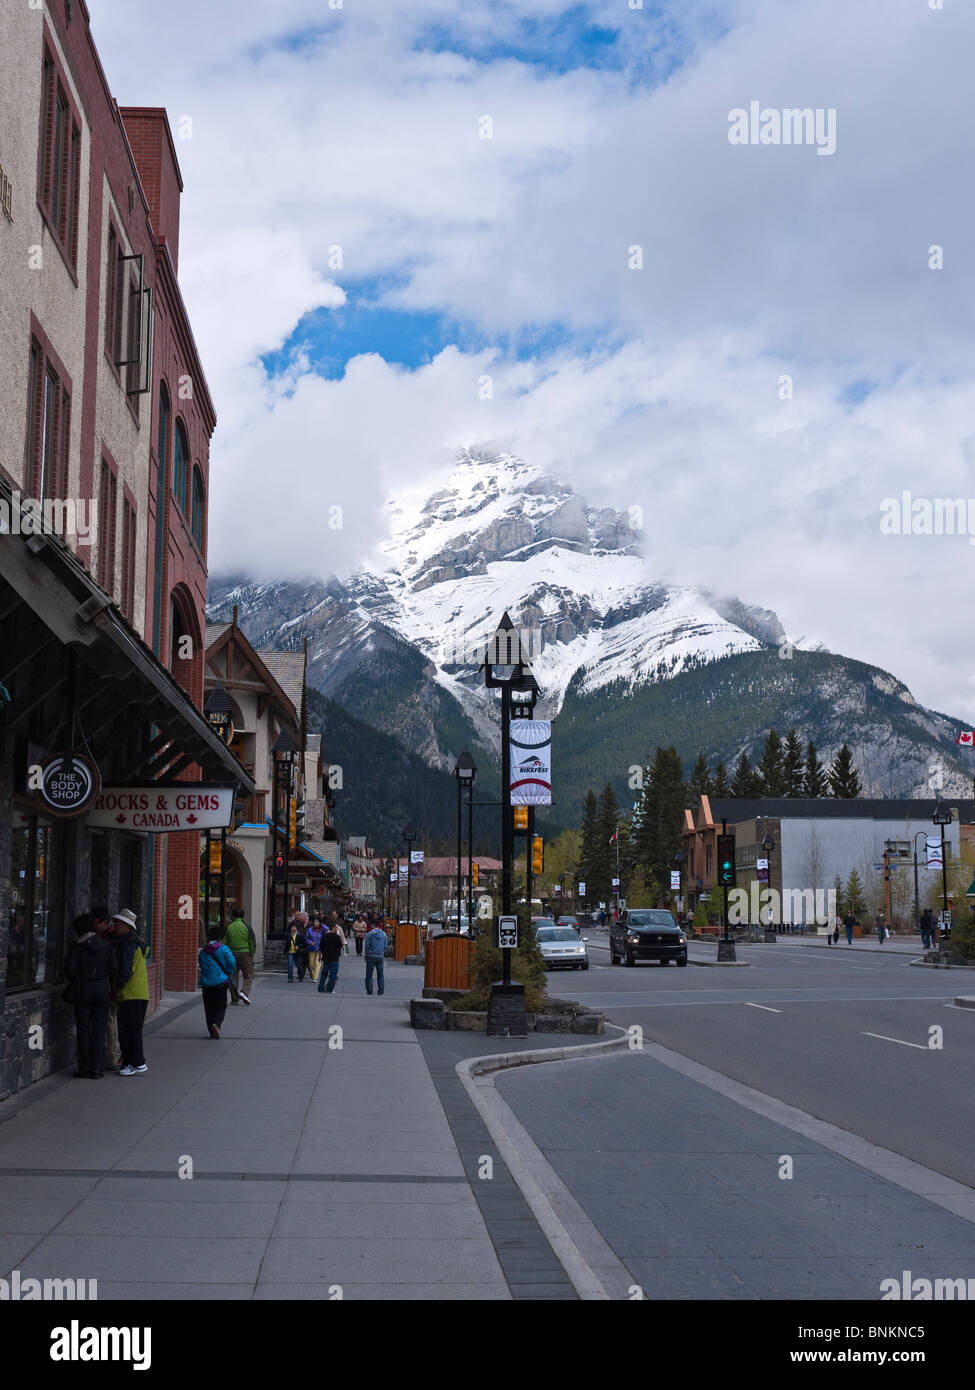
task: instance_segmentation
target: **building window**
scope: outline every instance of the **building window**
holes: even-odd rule
[[[153,650],[158,658],[162,649],[162,615],[163,569],[165,545],[165,506],[167,494],[167,469],[169,453],[169,431],[170,401],[165,383],[160,383],[158,425],[158,473],[156,493],[156,532],[153,589]]]
[[[117,473],[107,459],[103,457],[101,467],[101,478],[99,500],[98,543],[99,547],[98,582],[109,595],[114,595],[116,572]]]
[[[193,538],[201,554],[203,549],[204,515],[205,497],[203,481],[199,468],[194,467],[193,474],[192,529]]]
[[[81,171],[81,125],[51,50],[45,47],[42,86],[42,132],[38,184],[41,209],[65,259],[73,271],[77,268]]]
[[[124,615],[130,622],[134,622],[135,603],[136,513],[133,505],[128,497],[123,496],[123,530],[121,607]]]
[[[187,502],[189,459],[189,450],[185,428],[181,419],[177,418],[175,431],[174,450],[173,485],[173,493],[182,512],[186,516],[188,511]]]
[[[27,446],[25,478],[28,495],[42,501],[63,498],[67,492],[70,437],[70,412],[71,400],[69,384],[63,379],[61,366],[48,354],[37,340],[33,339],[30,347]]]
[[[54,983],[60,974],[61,942],[57,929],[51,885],[55,878],[53,862],[54,844],[54,828],[52,823],[36,816],[19,815],[13,828],[10,886],[10,931],[7,952],[7,969],[6,984],[8,992]]]

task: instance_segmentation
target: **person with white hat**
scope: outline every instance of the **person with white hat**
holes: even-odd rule
[[[147,947],[135,931],[137,919],[132,909],[124,909],[113,915],[112,922],[119,958],[117,985],[119,1043],[122,1062],[119,1074],[126,1076],[148,1072],[143,1049],[143,1025],[148,1006]]]

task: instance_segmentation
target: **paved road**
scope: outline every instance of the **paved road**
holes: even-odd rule
[[[975,1120],[975,1012],[950,1007],[955,994],[975,992],[975,972],[939,971],[909,966],[910,953],[887,956],[879,949],[792,945],[787,943],[738,947],[739,958],[752,962],[748,968],[611,967],[605,946],[590,937],[592,968],[553,983],[558,992],[605,1011],[616,1024],[641,1026],[647,1038],[967,1184],[975,1184],[975,1156],[971,1140]],[[943,1029],[943,1046],[936,1050],[928,1046],[933,1026]],[[693,946],[692,953],[714,958],[714,946]]]

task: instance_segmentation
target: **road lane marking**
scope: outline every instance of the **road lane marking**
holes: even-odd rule
[[[769,1007],[749,1001],[745,1001],[748,1007],[754,1007],[768,1011],[781,1014],[783,1010]]]
[[[864,1036],[870,1036],[878,1039],[913,1047],[918,1049],[927,1051],[932,1050],[926,1045],[917,1044],[894,1038],[869,1032],[864,1032]]]

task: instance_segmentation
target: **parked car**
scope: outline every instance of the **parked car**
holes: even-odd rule
[[[556,918],[556,925],[566,925],[574,927],[578,929],[578,919],[576,915],[562,914]]]
[[[620,920],[610,925],[610,961],[614,965],[634,966],[638,960],[655,960],[664,965],[674,959],[679,966],[687,966],[687,938],[671,911],[663,909],[630,909],[622,914]]]
[[[546,968],[568,968],[589,970],[588,950],[583,937],[571,926],[557,924],[548,919],[536,919],[536,937]]]

